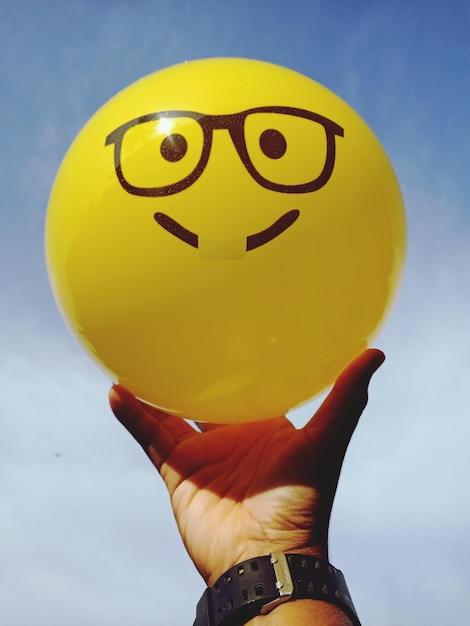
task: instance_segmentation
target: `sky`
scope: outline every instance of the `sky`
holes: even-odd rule
[[[63,156],[79,130],[102,104],[127,85],[154,71],[190,59],[226,56],[256,58],[289,67],[321,82],[348,102],[373,129],[390,157],[402,187],[408,222],[408,254],[404,279],[393,310],[375,345],[386,352],[387,360],[372,382],[369,405],[350,445],[331,520],[330,561],[344,572],[363,626],[433,626],[468,622],[470,569],[469,421],[470,339],[470,225],[468,164],[470,160],[470,5],[463,1],[378,1],[256,0],[52,1],[0,0],[0,190],[0,619],[6,626],[122,626],[179,625],[191,623],[204,585],[181,544],[163,484],[140,449],[113,417],[106,402],[109,382],[71,337],[53,300],[45,268],[43,234],[49,192]],[[318,401],[294,413],[295,425],[302,426]]]

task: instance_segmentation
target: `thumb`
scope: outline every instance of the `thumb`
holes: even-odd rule
[[[369,348],[348,365],[338,378],[333,388],[321,406],[305,428],[306,433],[310,440],[330,452],[334,451],[343,457],[359,419],[368,402],[368,386],[372,376],[385,360],[385,355],[379,350]]]

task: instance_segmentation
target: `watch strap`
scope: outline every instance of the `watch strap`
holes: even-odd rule
[[[286,601],[298,599],[310,599],[321,600],[338,606],[351,620],[355,626],[361,626],[342,572],[324,560],[311,555],[275,553],[269,555],[247,560],[227,570],[216,582],[213,586],[206,589],[197,606],[196,619],[193,626],[241,626],[257,615],[267,614],[277,606]]]

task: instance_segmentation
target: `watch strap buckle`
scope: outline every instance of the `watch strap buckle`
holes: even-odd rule
[[[276,588],[279,593],[279,597],[265,604],[260,608],[260,612],[262,615],[266,615],[279,605],[291,599],[294,591],[294,585],[290,571],[288,562],[285,554],[280,551],[270,553],[270,561],[273,566],[276,579]]]

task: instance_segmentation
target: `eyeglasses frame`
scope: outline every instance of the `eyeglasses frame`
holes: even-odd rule
[[[139,196],[162,197],[176,194],[190,187],[204,172],[211,152],[213,130],[227,129],[237,152],[248,172],[257,183],[270,190],[283,193],[310,193],[325,186],[332,174],[336,156],[336,145],[335,136],[344,137],[344,128],[323,115],[303,109],[286,106],[260,106],[237,113],[213,115],[183,110],[172,110],[150,113],[135,118],[119,126],[106,137],[105,146],[114,144],[114,162],[116,174],[120,184],[130,194]],[[246,118],[254,113],[272,113],[283,114],[311,120],[321,124],[326,132],[327,153],[324,166],[321,173],[314,180],[301,184],[289,185],[272,182],[261,175],[256,169],[250,159],[245,139],[244,127]],[[203,147],[198,163],[189,175],[176,183],[159,187],[139,187],[129,184],[122,171],[120,154],[125,133],[136,125],[175,117],[186,117],[194,120],[201,126],[203,133]]]

